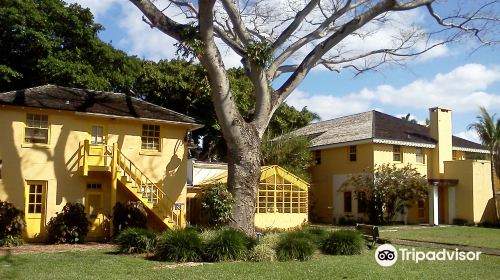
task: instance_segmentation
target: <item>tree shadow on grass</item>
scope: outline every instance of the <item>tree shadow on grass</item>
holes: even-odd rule
[[[7,254],[4,256],[0,256],[0,279],[18,279],[19,264],[19,262],[17,262],[13,259],[12,254],[10,249],[7,249]]]

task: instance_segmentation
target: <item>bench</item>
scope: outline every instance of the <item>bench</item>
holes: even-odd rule
[[[379,230],[378,226],[369,225],[363,224],[356,224],[356,230],[357,230],[362,233],[363,237],[369,242],[368,246],[370,249],[374,247],[376,242],[379,237]]]

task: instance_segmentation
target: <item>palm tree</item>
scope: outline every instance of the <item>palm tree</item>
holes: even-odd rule
[[[484,107],[480,107],[480,115],[476,117],[477,121],[469,125],[468,128],[470,130],[472,129],[476,131],[483,145],[489,148],[490,155],[491,167],[491,171],[492,193],[496,216],[496,220],[499,221],[500,219],[497,204],[495,192],[495,176],[496,172],[495,163],[496,161],[495,154],[498,149],[500,149],[500,119],[495,121],[495,114],[491,116]]]
[[[405,120],[413,124],[418,124],[417,120],[415,118],[411,118],[411,116],[409,112],[406,116],[402,116],[401,119]]]

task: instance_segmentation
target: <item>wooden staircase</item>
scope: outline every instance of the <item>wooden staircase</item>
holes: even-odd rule
[[[120,183],[143,204],[154,215],[168,228],[173,229],[184,227],[184,222],[182,218],[182,204],[176,203],[168,198],[166,194],[150,179],[128,158],[118,149],[116,144],[111,145],[90,145],[86,139],[79,149],[79,167],[82,172],[83,176],[88,176],[88,171],[100,171],[111,172],[112,180]]]

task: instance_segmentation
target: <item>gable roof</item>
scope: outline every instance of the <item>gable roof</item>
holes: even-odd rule
[[[314,150],[319,150],[326,147],[343,146],[351,144],[372,143],[380,143],[432,148],[436,145],[437,141],[430,136],[429,128],[423,125],[415,124],[399,118],[383,113],[374,110],[367,112],[341,117],[330,120],[314,123],[299,129],[292,132],[292,135],[308,136],[311,140],[310,148]],[[471,152],[487,152],[487,150],[483,145],[475,143],[459,137],[452,136],[452,145],[454,150],[461,150]]]
[[[40,86],[31,88],[0,93],[0,105],[52,109],[66,111],[71,111],[96,115],[102,115],[135,119],[152,120],[185,124],[195,127],[201,127],[201,125],[193,118],[131,96],[126,94],[64,87],[55,85],[49,85]]]

